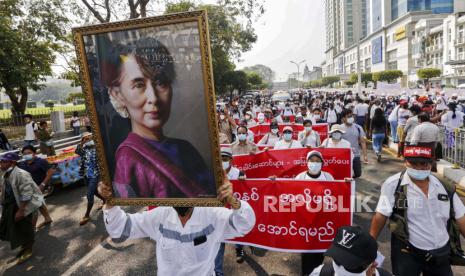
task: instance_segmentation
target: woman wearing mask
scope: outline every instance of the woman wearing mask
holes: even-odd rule
[[[275,146],[276,142],[280,140],[281,138],[280,134],[279,133],[279,128],[278,124],[274,121],[270,124],[270,132],[264,136],[263,137],[258,143],[258,144],[262,146],[273,147]]]
[[[383,142],[387,134],[387,121],[382,110],[382,109],[379,108],[375,110],[375,111],[373,119],[371,121],[371,128],[373,143],[372,142],[373,148],[373,149],[377,157],[377,161],[379,162],[381,161],[381,157]]]
[[[289,126],[285,126],[283,130],[283,139],[280,140],[275,143],[274,149],[285,149],[302,148],[302,146],[300,142],[293,139],[292,140],[293,132],[293,128]]]
[[[321,146],[325,148],[351,148],[350,142],[342,138],[343,134],[345,134],[345,130],[339,125],[333,125],[329,134],[330,137],[326,139],[322,142]]]
[[[247,126],[249,127],[253,127],[253,126],[257,125],[257,124],[253,118],[252,113],[251,111],[248,111],[245,113],[244,120],[245,121],[247,122]]]
[[[457,105],[454,101],[448,104],[449,112],[448,110],[445,114],[441,116],[441,121],[443,126],[444,125],[446,129],[447,145],[448,148],[453,147],[455,143],[454,132],[456,128],[459,128],[463,126],[464,122],[464,118],[465,114],[460,111],[457,111]]]
[[[313,131],[312,126],[312,121],[310,120],[306,120],[303,122],[304,130],[298,133],[298,140],[300,141],[302,146],[305,147],[315,148],[320,146],[321,144],[321,140],[319,134],[315,131]]]

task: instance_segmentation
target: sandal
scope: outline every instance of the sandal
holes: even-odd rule
[[[90,217],[83,217],[80,221],[80,226],[82,226],[86,224],[90,221]]]
[[[24,252],[18,259],[16,264],[18,265],[23,263],[29,259],[30,259],[32,255],[32,251],[30,250],[28,250]]]
[[[53,221],[54,220],[49,220],[51,221],[45,221],[40,224],[35,228],[38,229],[39,229],[50,225]]]

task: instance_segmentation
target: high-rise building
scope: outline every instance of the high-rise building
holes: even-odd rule
[[[416,11],[426,11],[431,10],[433,14],[450,13],[454,12],[454,0],[391,0],[391,9],[392,21],[400,17],[409,12]]]

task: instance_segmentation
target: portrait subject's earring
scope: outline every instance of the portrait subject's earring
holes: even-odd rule
[[[126,107],[122,106],[120,109],[121,110],[117,113],[119,113],[121,117],[125,118],[129,118],[129,113]]]

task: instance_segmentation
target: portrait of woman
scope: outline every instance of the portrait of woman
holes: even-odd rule
[[[131,125],[131,130],[124,142],[120,144],[116,152],[116,164],[113,185],[117,197],[126,198],[139,197],[143,198],[194,197],[207,197],[215,195],[215,185],[212,172],[208,169],[199,153],[188,141],[166,137],[163,130],[164,125],[169,119],[172,108],[172,99],[178,91],[173,91],[172,84],[176,77],[173,58],[166,47],[154,38],[142,38],[134,46],[114,45],[103,60],[101,78],[107,88],[112,105],[121,117],[130,119]]]

